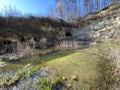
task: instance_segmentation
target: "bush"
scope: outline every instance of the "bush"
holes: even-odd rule
[[[99,83],[100,81],[99,85],[100,84],[99,86],[101,86],[100,89],[101,90],[119,90],[120,84],[120,47],[116,46],[114,47],[110,47],[107,52],[104,53],[107,53],[103,55],[102,58],[103,59],[101,63],[101,68],[102,66],[100,78]]]

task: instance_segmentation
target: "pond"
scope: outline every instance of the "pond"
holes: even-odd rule
[[[0,60],[0,68],[2,72],[8,72],[12,70],[13,71],[15,71],[21,68],[26,65],[30,64],[34,66],[38,65],[42,67],[44,66],[44,63],[53,59],[65,56],[70,54],[74,52],[75,51],[61,51],[63,52],[59,51],[55,51],[55,52],[44,54],[42,54],[35,56],[27,58],[22,58],[24,59],[14,61]]]
[[[25,71],[23,70],[27,71],[27,74],[25,74],[26,75],[30,76],[29,75],[29,74],[27,70],[30,68],[26,68],[30,66],[31,66],[35,68],[37,66],[39,66],[39,70],[38,68],[30,77],[26,77],[24,79],[24,76],[23,77],[22,79],[20,76],[20,80],[18,77],[17,83],[14,84],[14,86],[8,87],[12,89],[10,90],[21,90],[22,87],[23,88],[23,87],[31,85],[34,86],[34,84],[32,83],[37,83],[37,81],[35,82],[32,81],[37,80],[37,78],[40,78],[42,74],[43,75],[45,76],[46,74],[47,76],[51,74],[51,72],[45,68],[45,63],[51,60],[58,58],[63,57],[70,54],[74,52],[75,51],[66,51],[62,52],[64,51],[60,52],[62,51],[56,51],[58,52],[54,52],[45,54],[38,55],[30,58],[25,58],[20,60],[14,61],[10,61],[2,60],[0,61],[1,65],[0,63],[1,68],[0,69],[1,71],[0,76],[2,76],[1,79],[2,80],[2,79],[8,77],[6,78],[10,78],[12,77],[14,81],[15,78],[13,77],[16,77],[16,73],[18,73],[22,70]],[[23,72],[22,74],[23,76],[24,74]],[[4,81],[1,81],[2,82],[4,83]],[[8,81],[11,82],[13,81]],[[29,88],[31,87],[26,87]],[[21,74],[19,75],[21,76]],[[11,78],[10,80],[12,80]],[[36,87],[32,87],[34,88]],[[22,89],[23,90],[25,89]]]

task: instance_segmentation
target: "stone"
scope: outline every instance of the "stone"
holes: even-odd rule
[[[12,85],[10,88],[9,86],[9,90],[13,90],[13,89]]]
[[[71,85],[70,83],[66,85],[70,88],[72,87],[72,84]]]
[[[73,79],[71,80],[77,80],[77,76],[75,75],[74,74],[71,78]]]
[[[6,65],[5,62],[1,62],[0,60],[0,67],[4,67]]]
[[[15,86],[14,85],[13,90],[19,90],[19,88]]]
[[[26,67],[30,67],[31,65],[32,64],[27,64]]]
[[[29,68],[31,65],[32,64],[28,64],[23,68]]]
[[[62,77],[63,80],[67,80],[67,78],[63,76]]]
[[[41,38],[40,41],[42,43],[47,43],[47,38]]]
[[[90,45],[92,46],[94,46],[98,43],[94,42],[91,42]]]
[[[117,13],[114,17],[114,15],[108,16],[104,16],[104,17],[94,21],[92,21],[88,24],[84,25],[83,26],[81,22],[80,24],[82,25],[80,27],[75,29],[73,27],[70,31],[74,38],[75,35],[75,39],[81,40],[85,40],[89,39],[94,40],[98,39],[102,40],[116,38],[120,38],[117,36],[120,36],[120,33],[118,33],[119,31],[120,21],[120,17]],[[100,11],[101,14],[103,11]],[[106,14],[109,12],[105,12]],[[108,11],[110,10],[109,8]],[[113,12],[115,11],[110,11]],[[114,5],[113,7],[115,7]],[[89,22],[88,20],[87,22]]]

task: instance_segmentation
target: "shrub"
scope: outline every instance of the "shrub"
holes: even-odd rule
[[[104,59],[101,64],[102,70],[101,68],[100,82],[99,80],[100,84],[99,86],[101,86],[100,89],[101,90],[119,90],[120,84],[120,47],[116,46],[114,47],[110,47],[107,52],[104,53],[107,53],[102,56],[102,60],[104,57]]]

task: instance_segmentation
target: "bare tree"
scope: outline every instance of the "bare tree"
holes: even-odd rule
[[[4,16],[22,16],[22,14],[16,7],[8,6],[7,7],[5,6],[2,13],[3,13]]]
[[[88,8],[89,4],[89,0],[84,0],[84,13],[88,13],[89,7]]]
[[[56,12],[54,14],[55,16],[66,20],[80,16],[81,14],[81,13],[83,14],[81,15],[86,14],[90,12],[95,12],[93,11],[98,10],[104,7],[109,3],[115,0],[55,0],[55,5],[53,10],[53,7],[51,10],[53,11],[54,10]],[[80,9],[83,9],[84,7],[84,11]],[[53,17],[53,14],[52,15]]]
[[[80,10],[79,5],[77,1],[78,0],[56,0],[55,9],[56,13],[56,17],[57,16],[63,19],[67,19],[65,20],[79,16],[79,8]]]
[[[55,11],[53,6],[49,6],[51,7],[48,9],[48,15],[49,17],[53,17],[54,19],[55,15]]]
[[[55,9],[56,16],[58,16],[60,18],[64,18],[64,6],[61,0],[56,0]]]

